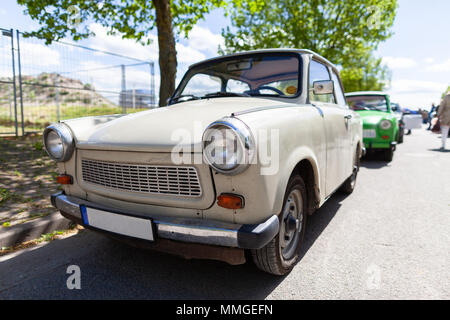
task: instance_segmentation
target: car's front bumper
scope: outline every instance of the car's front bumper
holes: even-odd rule
[[[167,217],[163,218],[159,217],[152,218],[152,221],[155,226],[156,239],[161,238],[190,243],[195,243],[245,249],[260,249],[273,239],[278,232],[279,228],[278,216],[274,215],[261,224],[234,224],[198,219],[171,218]],[[59,193],[51,196],[51,201],[54,207],[61,211],[64,216],[84,226],[80,205],[97,208],[107,211],[117,213],[117,209],[107,207],[78,198]],[[124,214],[131,214],[131,212],[121,212]]]
[[[364,140],[365,148],[369,151],[376,149],[389,149],[393,148],[395,151],[397,144],[397,142],[395,141],[380,141],[368,140]]]

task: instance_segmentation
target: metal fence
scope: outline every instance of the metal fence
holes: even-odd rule
[[[84,116],[134,112],[156,107],[154,63],[119,54],[62,41],[57,41],[47,46],[43,40],[33,37],[24,37],[23,33],[17,30],[0,28],[0,135],[9,134],[18,136],[40,131],[50,123],[65,119],[75,118]]]

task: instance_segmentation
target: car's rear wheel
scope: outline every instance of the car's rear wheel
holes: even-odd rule
[[[358,149],[355,153],[353,160],[353,170],[352,174],[344,183],[341,187],[340,190],[345,193],[350,194],[354,191],[356,185],[357,175],[359,171],[360,167],[360,163],[359,152]]]
[[[252,257],[254,262],[258,268],[266,272],[276,275],[284,275],[289,273],[293,268],[298,260],[301,246],[305,232],[308,203],[306,187],[302,178],[296,175],[291,178],[288,184],[281,213],[279,214],[280,228],[278,235],[273,239],[263,248],[256,250],[252,250]]]
[[[398,136],[398,143],[401,144],[404,142],[404,129],[399,129]]]

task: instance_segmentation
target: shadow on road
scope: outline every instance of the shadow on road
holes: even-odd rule
[[[124,244],[90,231],[84,231],[75,236],[55,241],[32,251],[28,251],[0,263],[0,298],[12,299],[142,299],[264,299],[281,283],[290,278],[273,276],[259,271],[251,262],[241,266],[231,266],[220,262],[204,260],[186,260],[166,254],[128,246]],[[315,215],[308,217],[305,240],[301,255],[305,255],[333,218],[338,212],[345,195],[335,194]],[[66,286],[67,275],[66,268],[72,264],[80,266],[82,290],[68,290]],[[294,272],[301,272],[301,262],[295,267]]]
[[[383,160],[379,160],[374,156],[370,157],[370,158],[366,156],[361,160],[360,165],[361,167],[369,169],[379,169],[385,167],[389,165],[389,163]]]
[[[442,150],[438,148],[434,148],[436,149],[428,149],[428,151],[438,152],[445,153],[450,153],[450,149],[448,149]]]

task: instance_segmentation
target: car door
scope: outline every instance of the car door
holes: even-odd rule
[[[342,148],[343,146],[342,153],[343,165],[342,169],[344,173],[344,179],[348,178],[351,174],[353,170],[354,160],[355,151],[356,151],[355,139],[353,138],[356,133],[355,129],[359,124],[355,114],[349,107],[346,101],[343,88],[339,77],[337,73],[330,68],[329,72],[330,71],[334,85],[334,89],[335,102],[339,109],[344,120],[345,127],[342,143],[343,143]]]
[[[325,126],[327,144],[326,167],[326,189],[325,191],[327,196],[336,190],[345,180],[351,174],[348,174],[348,154],[349,125],[346,111],[338,106],[334,94],[327,94],[315,95],[313,88],[314,82],[332,80],[328,67],[321,63],[315,60],[311,60],[309,75],[309,98],[311,103],[322,110]]]

